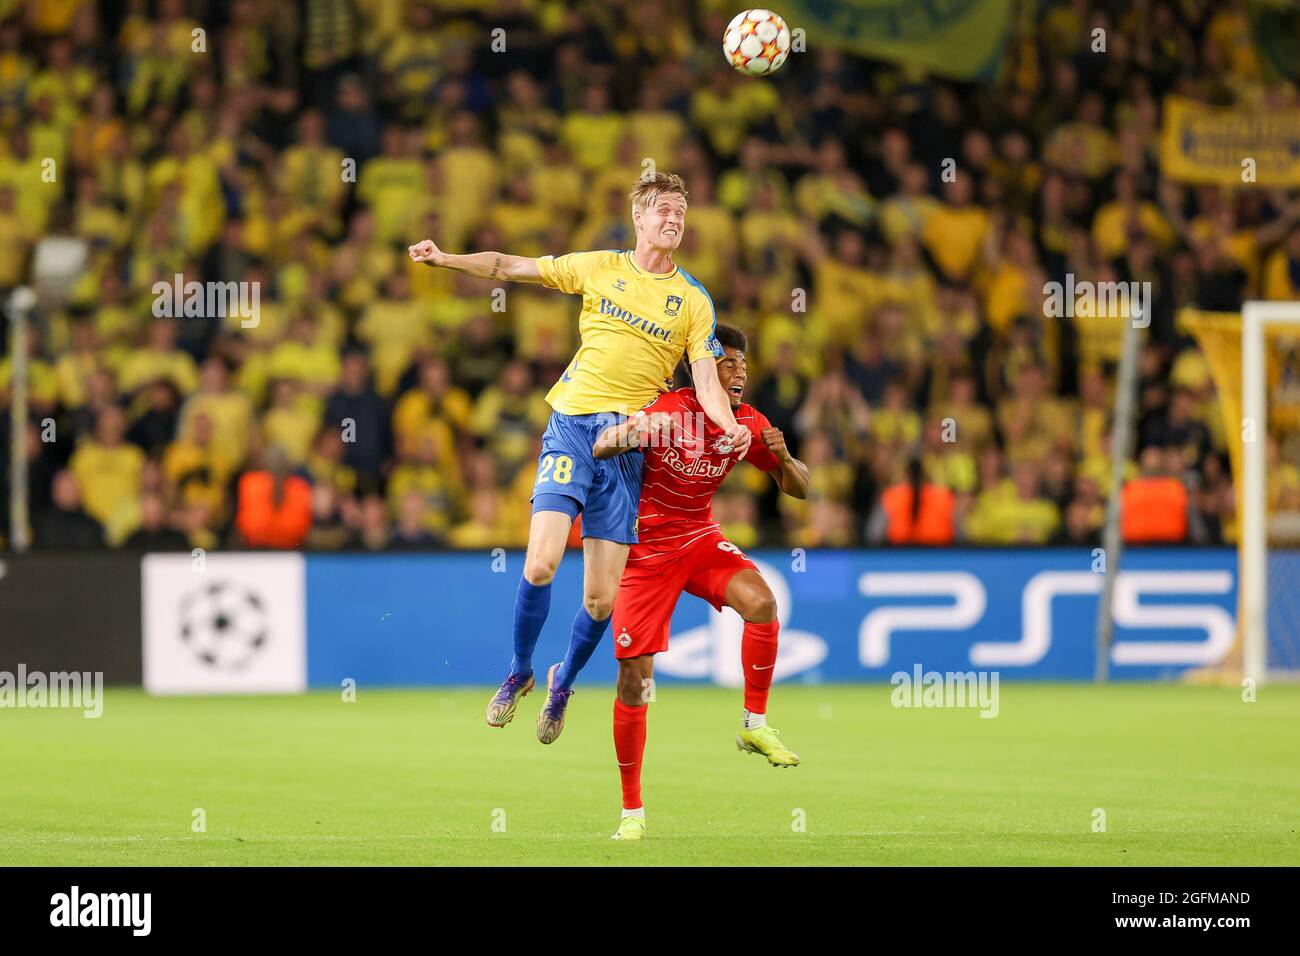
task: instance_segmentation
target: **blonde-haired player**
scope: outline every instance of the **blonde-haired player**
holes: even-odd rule
[[[534,687],[532,654],[550,607],[550,590],[574,518],[581,513],[584,551],[584,600],[574,619],[571,641],[564,660],[547,669],[547,696],[537,720],[537,738],[548,745],[560,735],[573,681],[606,631],[630,545],[637,541],[635,525],[640,495],[642,455],[635,452],[600,461],[591,454],[596,439],[609,425],[618,423],[670,388],[675,366],[686,356],[702,407],[738,454],[743,455],[752,438],[747,427],[737,423],[714,362],[723,352],[715,338],[716,313],[705,287],[672,261],[686,228],[687,190],[681,176],[661,172],[638,180],[630,193],[636,248],[532,258],[487,251],[462,256],[443,253],[429,238],[408,248],[412,260],[484,278],[537,283],[583,298],[579,322],[581,344],[571,363],[546,396],[553,410],[545,433],[533,493],[529,543],[514,613],[514,655],[508,675],[487,707],[486,723],[501,728],[513,718],[518,701]]]

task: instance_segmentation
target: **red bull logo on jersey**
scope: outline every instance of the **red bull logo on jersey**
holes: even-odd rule
[[[721,478],[725,476],[729,470],[729,463],[725,458],[722,463],[714,465],[708,457],[696,457],[688,458],[680,453],[677,448],[669,447],[663,453],[661,459],[665,465],[678,473],[688,477]]]
[[[671,341],[671,331],[659,326],[650,320],[637,315],[603,297],[600,302],[599,310],[601,314],[617,318],[646,335],[667,342]]]

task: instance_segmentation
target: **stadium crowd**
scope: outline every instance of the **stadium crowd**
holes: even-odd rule
[[[64,302],[38,310],[29,344],[29,495],[33,547],[492,548],[524,545],[536,456],[548,409],[542,397],[576,349],[576,302],[554,291],[480,281],[408,262],[405,246],[428,236],[452,253],[490,249],[535,256],[634,245],[627,193],[648,162],[683,175],[691,191],[686,237],[676,259],[710,290],[720,318],[750,335],[750,402],[765,412],[812,471],[811,500],[780,498],[765,475],[738,468],[718,496],[714,513],[737,545],[838,546],[884,542],[1095,543],[1107,500],[1114,382],[1125,314],[1045,315],[1043,285],[1050,280],[1150,281],[1155,295],[1141,353],[1137,448],[1130,469],[1130,540],[1234,541],[1234,500],[1217,401],[1204,358],[1175,320],[1183,306],[1234,312],[1247,297],[1296,298],[1300,287],[1300,201],[1275,191],[1188,188],[1159,175],[1161,98],[1172,91],[1217,104],[1248,98],[1295,110],[1294,87],[1263,82],[1236,2],[1020,3],[997,82],[958,84],[811,43],[770,80],[745,78],[726,66],[716,41],[735,10],[716,1],[306,0],[297,3],[0,1],[0,298],[29,280],[47,242],[79,243],[87,265]],[[233,313],[157,317],[155,282],[256,282],[261,301],[255,326]],[[1273,495],[1300,503],[1300,477],[1274,436]],[[1,456],[8,457],[11,355],[0,360]],[[1105,54],[1090,50],[1094,27],[1108,31]]]

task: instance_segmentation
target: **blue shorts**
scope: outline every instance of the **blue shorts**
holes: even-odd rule
[[[573,500],[582,516],[582,536],[629,544],[637,544],[636,523],[640,496],[644,453],[638,450],[625,452],[610,459],[596,460],[591,448],[604,429],[622,421],[626,416],[610,412],[572,416],[552,411],[542,442],[532,500],[539,496],[562,495]],[[544,502],[535,502],[534,510],[558,510]]]

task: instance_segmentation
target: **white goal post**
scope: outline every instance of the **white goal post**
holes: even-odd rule
[[[1300,325],[1300,302],[1247,301],[1242,309],[1242,462],[1241,565],[1239,569],[1243,675],[1262,685],[1268,674],[1268,566],[1267,379],[1266,325],[1285,322]]]

